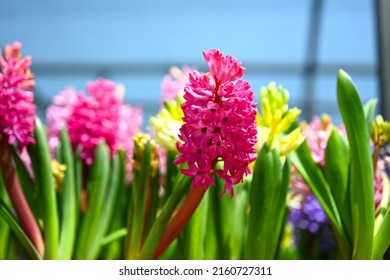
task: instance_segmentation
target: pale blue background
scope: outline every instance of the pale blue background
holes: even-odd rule
[[[266,85],[273,79],[290,90],[292,105],[303,107],[304,100],[311,97],[304,96],[305,80],[303,71],[307,58],[311,7],[314,0],[302,0],[214,1],[208,0],[186,1],[175,0],[157,1],[146,0],[140,1],[96,1],[88,0],[48,1],[10,1],[0,0],[0,47],[17,40],[23,42],[23,54],[32,54],[36,83],[36,100],[42,113],[55,94],[68,85],[83,90],[87,81],[103,75],[126,86],[126,102],[143,107],[145,112],[144,127],[148,126],[148,117],[157,112],[160,103],[161,81],[171,65],[194,65],[205,71],[201,50],[216,48],[239,59],[247,69],[246,79],[250,81],[257,95],[261,86]],[[343,67],[351,74],[364,101],[379,95],[375,4],[373,0],[324,0],[321,13],[318,54],[318,66],[314,73],[313,100],[311,107],[313,113],[320,114],[326,111],[332,114],[336,122],[340,122],[336,100],[336,77],[338,68]]]

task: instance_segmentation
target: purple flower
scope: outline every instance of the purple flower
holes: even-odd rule
[[[311,195],[306,196],[301,203],[301,207],[299,208],[292,209],[290,217],[290,220],[295,227],[300,229],[307,230],[313,234],[317,233],[321,226],[329,222],[328,221],[327,217],[318,201],[313,194],[309,194]]]
[[[308,194],[301,202],[300,207],[291,209],[289,220],[293,226],[294,242],[295,244],[299,244],[301,241],[300,236],[302,231],[306,231],[309,233],[308,238],[314,238],[315,234],[320,236],[319,243],[321,252],[323,253],[336,248],[337,244],[335,239],[332,233],[328,219],[325,213],[320,204],[313,194]]]

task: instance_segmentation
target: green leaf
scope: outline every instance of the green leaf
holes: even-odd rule
[[[10,239],[10,227],[9,227],[7,222],[0,216],[0,260],[4,260],[7,259],[7,251]],[[10,206],[10,201],[8,196],[6,190],[2,176],[0,171],[0,200],[2,200],[6,206]]]
[[[209,196],[206,195],[202,200],[192,216],[186,228],[187,232],[186,233],[186,250],[188,254],[185,259],[192,260],[200,260],[204,259],[205,252],[205,247],[204,247],[207,230],[207,224],[206,219],[208,210],[208,206],[209,202],[208,203]]]
[[[318,200],[325,212],[334,231],[335,236],[338,242],[339,246],[344,258],[349,259],[351,256],[351,246],[348,241],[348,237],[342,224],[339,212],[328,184],[321,170],[313,159],[311,154],[311,150],[305,140],[297,150],[290,154],[291,159],[294,165]]]
[[[207,250],[205,250],[204,258],[207,260],[223,259],[218,253],[218,242],[221,238],[221,236],[218,236],[216,232],[216,226],[222,224],[220,220],[217,221],[214,216],[215,213],[214,208],[215,202],[220,201],[213,198],[217,197],[218,190],[213,188],[213,191],[208,191],[205,195],[209,196],[208,201],[209,205],[208,206],[209,211],[208,212],[204,222],[206,223],[207,229],[207,237],[204,245]]]
[[[2,217],[8,224],[13,232],[28,254],[32,259],[39,260],[42,258],[36,249],[21,227],[15,217],[9,209],[3,200],[3,199],[0,198],[0,217]]]
[[[15,235],[11,235],[9,241],[7,255],[7,260],[20,260],[21,257],[24,252],[23,247],[21,243]]]
[[[373,168],[369,142],[370,138],[367,127],[366,119],[364,115],[363,107],[359,96],[349,75],[340,69],[338,76],[337,87],[337,95],[340,112],[344,122],[347,131],[351,157],[350,192],[350,197],[353,231],[354,235],[353,240],[353,250],[352,259],[372,259],[374,229],[374,221],[375,217],[374,210],[374,190],[373,181],[374,183]]]
[[[248,192],[246,189],[242,189],[239,191],[237,191],[233,200],[234,206],[231,212],[231,224],[229,229],[225,228],[225,230],[231,231],[230,240],[230,259],[237,260],[243,259],[244,247],[245,241],[246,217],[246,213],[248,202]]]
[[[250,208],[246,254],[246,259],[274,259],[276,256],[279,238],[281,233],[282,225],[285,215],[285,208],[288,185],[288,179],[290,167],[289,161],[287,159],[282,176],[282,168],[278,152],[274,149],[270,151],[267,145],[264,145],[258,155],[253,174],[252,183],[250,189]]]
[[[150,176],[152,153],[153,146],[150,140],[148,140],[145,146],[141,160],[140,158],[141,163],[139,171],[137,169],[134,173],[134,177],[132,191],[132,224],[128,224],[129,236],[128,235],[129,242],[129,246],[127,252],[127,259],[138,259],[139,257],[141,245],[143,241],[143,237],[144,229],[146,218],[147,196],[149,183],[150,181]]]
[[[352,227],[350,207],[348,183],[350,163],[349,149],[344,139],[340,134],[337,129],[333,129],[329,138],[325,153],[325,175],[341,217],[342,222],[348,236],[348,242],[351,243],[352,239]]]
[[[118,205],[118,196],[120,189],[125,187],[125,156],[123,151],[119,151],[115,157],[112,163],[110,183],[106,191],[104,202],[104,210],[98,218],[99,219],[97,228],[95,233],[92,238],[91,247],[88,252],[87,259],[96,259],[100,252],[103,243],[108,244],[107,241],[103,242],[104,236],[108,230],[111,220],[113,220],[113,216],[115,209]],[[112,241],[116,240],[114,238]]]
[[[36,180],[36,184],[39,190],[38,192],[42,203],[42,212],[45,242],[45,258],[50,259],[57,259],[58,255],[59,228],[59,224],[56,195],[55,190],[54,180],[51,169],[51,162],[50,153],[47,141],[45,128],[38,118],[36,122],[35,134],[36,144],[28,147]]]
[[[375,236],[374,242],[373,255],[373,259],[383,259],[383,256],[390,245],[390,237],[389,239],[390,233],[390,207],[386,212],[386,213],[380,226],[378,231]]]
[[[230,197],[225,196],[221,198],[220,195],[224,190],[225,186],[225,182],[215,174],[214,179],[216,183],[216,188],[212,190],[211,204],[212,214],[210,218],[214,221],[214,227],[216,238],[216,243],[217,253],[218,259],[226,260],[231,258],[230,245],[230,240],[231,232],[225,229],[232,227],[231,220],[231,212],[233,206]],[[222,165],[220,168],[222,169]]]
[[[178,154],[177,151],[169,151],[167,154],[166,164],[167,168],[165,179],[164,190],[164,201],[165,203],[170,196],[171,195],[174,184],[175,181],[177,177],[178,169],[176,165],[175,166],[174,161]]]
[[[105,246],[117,240],[118,239],[122,238],[126,236],[128,231],[127,230],[126,228],[123,228],[118,230],[114,232],[113,232],[107,236],[101,239],[100,246]]]
[[[61,140],[59,148],[59,152],[61,159],[61,163],[66,165],[66,169],[63,184],[60,188],[61,225],[60,238],[58,253],[58,259],[70,260],[72,258],[76,235],[76,230],[78,218],[78,210],[76,202],[76,186],[75,177],[74,160],[71,146],[69,136],[65,128],[63,129],[60,136]]]
[[[148,191],[148,197],[149,195],[148,202],[148,208],[146,222],[145,232],[142,234],[145,236],[148,234],[152,226],[156,219],[158,209],[159,201],[160,176],[160,172],[158,168],[157,170],[153,171],[154,174],[152,176],[150,186],[148,186],[149,190]]]
[[[375,110],[377,103],[377,99],[370,99],[364,106],[364,114],[366,119],[366,123],[368,131],[368,135],[371,136],[372,130],[372,125],[374,121]]]
[[[103,211],[105,197],[109,179],[110,169],[109,165],[110,161],[109,149],[105,143],[101,142],[96,149],[94,161],[89,170],[87,186],[89,198],[86,213],[82,220],[78,240],[76,254],[76,259],[82,260],[88,258],[92,245],[95,240],[95,236],[98,229],[99,221],[101,215]]]
[[[74,156],[74,166],[75,186],[76,207],[76,208],[79,214],[81,207],[81,197],[83,182],[83,164],[82,160],[80,156],[81,152],[81,146],[78,146],[75,151]],[[76,215],[76,224],[79,224],[80,216],[81,215]]]
[[[127,216],[128,208],[130,208],[130,204],[128,204],[129,198],[130,187],[126,187],[119,188],[118,200],[117,204],[114,208],[114,212],[112,216],[112,220],[110,221],[110,225],[107,232],[115,232],[126,227],[126,220]],[[99,259],[110,260],[123,259],[124,255],[125,247],[125,240],[118,239],[108,244],[102,248],[102,252],[99,257]],[[127,228],[127,235],[128,233]]]
[[[172,194],[168,200],[164,205],[160,213],[147,236],[142,249],[140,259],[151,259],[154,254],[161,237],[162,236],[167,225],[172,216],[173,213],[179,204],[182,199],[190,188],[192,178],[179,174],[178,179],[173,189]]]

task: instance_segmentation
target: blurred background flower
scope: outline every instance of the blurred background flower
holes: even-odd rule
[[[140,132],[142,123],[142,109],[123,104],[125,90],[123,86],[119,85],[112,81],[101,78],[87,84],[87,90],[88,95],[81,92],[77,93],[74,89],[68,88],[55,97],[52,104],[47,108],[48,140],[53,157],[59,143],[60,133],[65,126],[68,130],[71,143],[74,149],[81,147],[81,157],[87,165],[92,165],[96,148],[100,141],[103,140],[108,144],[112,158],[120,148],[126,152],[127,160],[127,175],[131,176],[134,142],[131,140],[136,133]]]
[[[27,144],[34,143],[34,139],[31,136],[34,130],[36,114],[36,105],[33,103],[34,97],[33,89],[35,84],[33,75],[30,69],[32,62],[31,56],[22,57],[21,51],[22,45],[20,42],[15,42],[11,45],[7,45],[4,50],[0,52],[0,137],[5,136],[7,141],[11,144],[18,143],[20,148],[24,148]]]

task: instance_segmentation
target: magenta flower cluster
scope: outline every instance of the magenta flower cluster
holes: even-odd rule
[[[54,149],[58,143],[59,134],[62,127],[66,126],[68,130],[71,143],[74,148],[81,145],[81,158],[89,165],[93,163],[94,156],[96,148],[100,141],[105,141],[109,148],[112,156],[120,149],[124,149],[129,159],[130,166],[133,152],[133,136],[140,131],[142,119],[140,109],[131,107],[123,104],[124,89],[120,87],[112,81],[103,79],[99,79],[91,82],[87,85],[88,96],[81,93],[77,93],[72,89],[67,89],[54,99],[54,104],[48,108],[47,115],[49,142],[52,149]]]
[[[21,43],[16,42],[11,45],[6,46],[3,55],[0,53],[0,133],[7,136],[10,144],[17,142],[20,149],[31,143],[34,143],[34,139],[31,137],[35,127],[36,107],[33,103],[34,95],[32,91],[35,84],[30,68],[32,61],[30,57],[21,58]]]
[[[211,185],[216,185],[213,176],[214,171],[217,176],[225,181],[225,188],[221,196],[223,196],[227,190],[232,198],[234,193],[233,186],[243,180],[243,176],[250,173],[249,164],[255,160],[256,152],[254,146],[257,141],[256,116],[256,105],[253,92],[249,83],[240,79],[246,71],[237,60],[229,55],[225,56],[219,51],[214,49],[207,52],[202,52],[210,71],[207,75],[194,70],[189,76],[189,82],[185,88],[184,100],[186,100],[182,105],[184,116],[183,121],[185,122],[181,128],[179,137],[184,143],[176,145],[181,155],[175,160],[176,164],[188,163],[189,169],[182,169],[183,175],[194,176],[192,183],[193,188],[202,187],[206,189]]]

